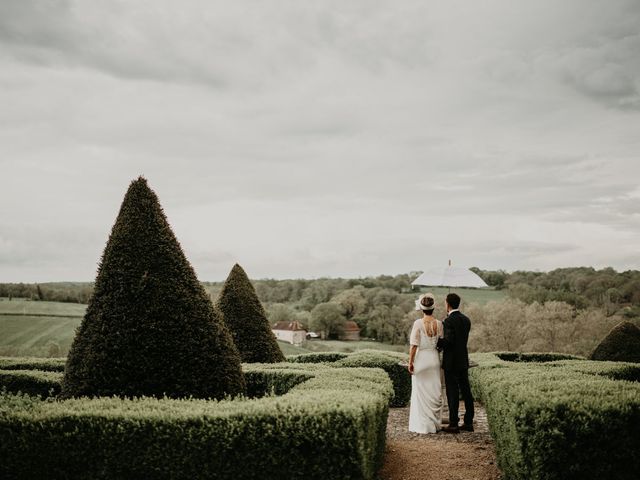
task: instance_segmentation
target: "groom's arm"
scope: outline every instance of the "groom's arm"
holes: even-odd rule
[[[443,325],[443,338],[438,339],[437,345],[437,349],[441,350],[443,349],[447,349],[451,347],[455,344],[455,330],[453,327],[453,319],[448,319],[450,320],[445,321]]]

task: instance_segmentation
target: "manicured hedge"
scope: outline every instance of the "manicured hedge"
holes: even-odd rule
[[[289,362],[298,363],[332,363],[342,359],[346,358],[350,355],[346,353],[336,352],[320,352],[318,353],[313,353],[294,355],[287,356],[286,360]]]
[[[393,384],[394,390],[394,396],[390,404],[391,407],[403,407],[408,405],[411,395],[411,378],[406,365],[402,363],[398,355],[382,353],[375,351],[362,351],[353,354],[345,358],[334,363],[333,367],[357,367],[380,368],[384,370],[389,376]]]
[[[61,395],[67,398],[88,396],[155,397],[219,399],[244,393],[246,387],[238,351],[219,311],[215,309],[173,232],[157,196],[141,176],[130,184],[101,258],[93,290],[83,319],[77,330],[66,361]]]
[[[213,400],[153,398],[125,399],[116,397],[84,398],[53,401],[23,395],[1,394],[0,401],[0,478],[25,479],[124,479],[139,478],[162,479],[341,479],[346,478],[373,479],[382,462],[389,400],[394,393],[386,372],[374,369],[336,368],[320,365],[278,364],[253,364],[244,366],[247,381],[261,383],[259,389],[278,391],[296,383],[286,394],[255,399]]]
[[[242,267],[236,263],[230,272],[218,296],[216,304],[239,352],[242,363],[278,363],[286,360],[279,346],[275,335],[271,328],[264,309],[257,295],[253,285]]]
[[[286,393],[295,386],[313,377],[313,374],[302,374],[298,371],[287,372],[281,369],[271,371],[267,369],[253,370],[246,370],[245,364],[245,378],[247,382],[247,396],[250,398],[259,398],[270,395],[282,395]]]
[[[245,376],[250,377],[247,394],[248,398],[258,398],[269,395],[283,395],[296,385],[313,377],[313,375],[300,373],[300,368],[304,368],[309,371],[314,368],[307,366],[296,366],[290,369],[288,364],[278,364],[275,370],[271,370],[267,364],[255,371],[245,365]],[[0,389],[10,393],[22,393],[34,396],[49,397],[54,397],[60,393],[63,376],[61,372],[44,371],[36,369],[29,370],[25,369],[13,370],[6,370],[0,369]],[[20,359],[15,357],[14,363],[24,367],[27,363],[19,363]]]
[[[549,362],[561,360],[576,360],[583,359],[585,358],[568,354],[541,352],[529,352],[525,353],[515,352],[498,352],[494,354],[502,360],[512,362]]]
[[[632,364],[607,363],[582,360],[567,360],[544,363],[525,363],[507,362],[492,354],[478,354],[472,356],[481,365],[470,370],[470,379],[476,396],[486,407],[491,433],[495,440],[498,461],[506,479],[574,479],[597,480],[613,478],[620,480],[636,479],[640,468],[640,383],[613,378],[638,379],[639,369]]]
[[[54,396],[59,394],[61,389],[62,373],[56,372],[37,370],[0,370],[0,390],[16,393],[20,392],[26,394],[45,397]]]
[[[563,367],[571,370],[577,372],[607,377],[614,380],[624,380],[634,382],[640,382],[640,365],[633,363],[628,363],[616,361],[584,361],[580,362],[568,361],[562,361],[558,362],[553,362],[551,366]]]
[[[8,357],[0,357],[0,369],[5,370],[38,370],[56,372],[64,372],[66,358],[54,358]]]
[[[408,405],[411,394],[411,376],[408,372],[406,365],[407,355],[402,353],[373,350],[362,350],[351,354],[335,352],[331,352],[304,354],[287,357],[287,361],[298,363],[328,363],[337,368],[349,367],[380,368],[386,371],[394,385],[394,396],[390,403],[390,407],[403,407]]]
[[[640,363],[640,328],[634,324],[628,321],[624,321],[615,326],[593,351],[590,356],[590,360],[607,361],[616,361]]]

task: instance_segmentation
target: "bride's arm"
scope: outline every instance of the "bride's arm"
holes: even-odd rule
[[[417,348],[420,342],[420,332],[418,326],[416,322],[414,322],[410,336],[410,345],[409,360],[409,364],[408,368],[410,373],[413,374],[414,368],[414,361]]]
[[[409,360],[409,364],[408,369],[410,374],[413,374],[414,370],[414,363],[415,355],[417,350],[417,346],[415,345],[411,345],[410,347]]]

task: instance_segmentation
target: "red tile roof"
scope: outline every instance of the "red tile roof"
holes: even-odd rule
[[[275,323],[272,327],[272,330],[278,330],[299,331],[304,331],[306,330],[302,327],[300,323],[296,321],[292,321],[294,322],[279,322]]]
[[[353,332],[357,331],[359,332],[361,330],[357,323],[353,321],[347,321],[345,324],[344,329],[342,329],[346,332],[355,331]]]

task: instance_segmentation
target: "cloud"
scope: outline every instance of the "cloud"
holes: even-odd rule
[[[158,193],[179,239],[202,279],[225,279],[230,263],[240,261],[254,276],[360,275],[413,270],[448,260],[489,268],[550,268],[571,263],[640,267],[634,256],[639,229],[637,204],[638,152],[638,31],[640,11],[633,0],[514,3],[504,0],[477,3],[408,1],[398,5],[366,0],[304,4],[291,0],[260,2],[148,1],[139,3],[17,0],[0,2],[0,170],[6,180],[0,190],[0,280],[90,278],[129,181],[144,173]]]
[[[118,3],[75,2],[70,0],[38,1],[5,1],[0,7],[0,34],[4,51],[22,60],[42,65],[91,68],[117,77],[166,82],[193,82],[216,88],[261,88],[272,80],[328,62],[338,71],[347,62],[369,71],[378,71],[399,64],[411,68],[429,61],[428,35],[421,27],[419,4],[386,10],[383,5],[360,1],[347,5],[335,1],[335,10],[329,5],[303,5],[291,0],[279,2],[279,6],[231,4],[222,2],[186,1],[177,9],[170,1],[141,2],[135,10]]]

